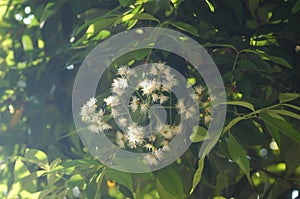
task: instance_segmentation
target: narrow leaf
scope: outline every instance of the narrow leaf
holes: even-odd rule
[[[270,110],[267,110],[268,115],[270,111],[272,113],[276,113],[282,115],[283,115],[294,118],[300,120],[300,115],[296,113],[286,110],[282,109],[283,110],[268,109]]]
[[[274,128],[278,130],[283,134],[287,136],[296,142],[300,144],[300,132],[295,129],[289,122],[277,119],[270,116],[269,114],[265,113],[261,113],[260,115],[262,119],[263,119],[265,123]]]
[[[198,160],[198,168],[195,173],[193,177],[192,187],[190,191],[190,193],[191,195],[199,183],[201,179],[204,166],[204,162],[205,158],[204,157]]]
[[[300,97],[300,94],[296,93],[282,93],[279,95],[279,99],[280,103],[282,103],[294,100]]]
[[[228,147],[228,151],[231,158],[238,164],[240,168],[246,175],[248,179],[249,181],[250,179],[250,164],[248,159],[247,158],[247,154],[243,147],[240,145],[234,137],[233,135],[229,134]]]
[[[300,111],[300,107],[298,106],[297,106],[290,104],[281,104],[283,105],[294,109]]]
[[[198,30],[193,26],[189,24],[182,22],[170,22],[171,25],[179,29],[189,33],[195,36],[199,37]]]
[[[269,55],[262,51],[260,51],[258,52],[263,59],[270,61],[274,63],[279,64],[286,67],[286,68],[293,69],[293,68],[289,63],[289,62],[284,59],[281,57],[280,57]]]
[[[298,0],[295,4],[292,9],[292,13],[294,14],[300,10],[300,0]]]
[[[249,109],[253,111],[255,111],[255,109],[253,105],[251,103],[243,101],[228,101],[224,104],[233,105],[235,105],[244,107]]]
[[[156,18],[152,15],[147,13],[138,13],[140,14],[136,14],[133,18],[130,19],[139,20],[146,20],[155,21],[159,23],[160,23],[160,20]]]

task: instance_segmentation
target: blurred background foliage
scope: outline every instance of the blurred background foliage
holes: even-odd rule
[[[183,198],[295,198],[299,195],[300,185],[300,45],[300,0],[118,0],[0,0],[0,198],[7,198],[160,198],[164,199]],[[112,170],[102,165],[92,157],[82,145],[76,133],[72,117],[71,106],[72,87],[76,73],[86,55],[100,42],[110,36],[125,30],[145,26],[155,26],[169,28],[182,32],[193,38],[206,48],[221,72],[226,89],[228,100],[228,112],[223,133],[216,145],[206,157],[198,160],[198,152],[206,129],[199,127],[194,133],[194,142],[188,151],[174,163],[166,168],[152,173],[140,174],[131,174]],[[197,76],[191,68],[180,66],[171,54],[161,53],[161,58],[182,71],[191,80]],[[149,51],[141,50],[133,53],[125,59],[128,63],[145,62]]]

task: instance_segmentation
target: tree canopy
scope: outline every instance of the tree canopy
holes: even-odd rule
[[[299,196],[300,184],[300,27],[300,0],[161,0],[91,0],[87,1],[75,0],[0,0],[0,7],[0,198],[143,198],[147,199],[162,198],[293,198]],[[199,125],[192,132],[192,144],[184,154],[169,166],[153,172],[137,174],[118,171],[104,165],[95,159],[81,142],[74,124],[72,112],[72,94],[75,77],[85,58],[98,44],[121,32],[140,27],[156,27],[172,29],[184,33],[195,40],[205,48],[219,69],[226,89],[227,105],[226,121],[221,135],[207,154],[199,159],[198,152],[204,140],[208,124],[204,121],[209,112],[204,108]],[[106,72],[106,76],[102,78],[103,85],[97,87],[98,94],[108,91],[113,81],[113,74],[119,65],[126,65],[132,68],[139,64],[162,61],[173,67],[188,79],[188,86],[193,87],[204,83],[200,76],[190,64],[168,52],[145,49],[133,51],[121,57]],[[206,108],[212,106],[210,98],[205,96]]]

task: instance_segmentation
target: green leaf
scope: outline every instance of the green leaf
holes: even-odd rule
[[[47,19],[54,15],[55,15],[58,10],[63,4],[65,2],[61,1],[59,2],[51,2],[47,3],[43,11],[42,15],[40,19],[40,28],[43,28],[45,23]]]
[[[298,0],[295,4],[292,9],[292,13],[294,14],[300,10],[300,0]]]
[[[240,168],[246,175],[249,181],[250,181],[250,164],[248,159],[247,158],[247,154],[243,147],[240,145],[234,137],[233,135],[229,134],[228,146],[228,150],[229,154],[233,161],[234,161],[238,164]]]
[[[104,18],[100,17],[102,18],[96,18],[85,23],[81,26],[76,29],[74,33],[74,36],[77,36],[80,32],[89,27],[92,25],[93,25],[95,29],[94,32],[97,33],[102,30],[113,24],[117,19],[117,17],[108,18]],[[82,39],[84,37],[83,35]]]
[[[190,191],[190,193],[191,195],[200,181],[201,179],[204,166],[204,163],[205,157],[204,157],[198,160],[198,168],[195,173],[193,177],[192,187]]]
[[[171,1],[176,9],[178,9],[180,5],[184,0],[171,0]]]
[[[250,71],[258,71],[257,67],[256,66],[253,62],[247,59],[240,59],[237,63],[242,69]]]
[[[282,103],[294,100],[300,97],[300,94],[296,93],[282,93],[279,95],[279,99],[280,103]]]
[[[171,25],[179,29],[189,33],[195,36],[199,37],[200,35],[198,34],[198,30],[193,26],[189,24],[182,22],[170,22]]]
[[[283,134],[287,136],[296,142],[300,144],[300,132],[295,129],[289,122],[274,118],[269,115],[270,114],[265,113],[261,113],[260,115],[262,119],[263,119],[265,123],[274,128],[278,130]]]
[[[159,180],[157,178],[156,182],[156,186],[158,193],[161,199],[162,198],[173,199],[177,199],[177,197],[171,194],[167,191],[166,190],[165,188]]]
[[[52,172],[47,175],[47,180],[50,187],[52,187],[58,178],[56,175],[56,172]],[[50,171],[55,168],[61,163],[61,159],[59,158],[56,159],[52,162],[51,163],[49,168],[49,172]]]
[[[132,175],[129,173],[127,173],[119,171],[109,168],[108,167],[105,171],[105,175],[110,179],[115,181],[120,184],[124,185],[126,187],[132,192],[133,192],[133,182]]]
[[[289,63],[289,62],[284,59],[281,57],[280,57],[269,55],[262,51],[257,52],[260,54],[263,59],[270,61],[274,63],[279,64],[286,67],[286,68],[293,69],[293,68]]]
[[[213,11],[214,13],[215,9],[213,5],[210,1],[206,0],[205,1],[209,8],[212,13]]]
[[[238,52],[237,48],[233,45],[231,44],[203,44],[203,47],[221,47],[233,49],[235,52]]]
[[[268,131],[274,139],[279,147],[279,149],[281,145],[280,141],[281,142],[280,136],[280,132],[278,130],[267,124],[265,124]]]
[[[48,170],[49,167],[47,155],[43,152],[39,150],[35,149],[26,149],[25,154],[24,156],[25,160],[37,165],[42,168],[46,170]]]
[[[84,179],[83,178],[80,174],[76,174],[72,176],[68,181],[68,187],[73,187],[78,186],[83,183]]]
[[[199,126],[195,126],[193,129],[193,133],[190,136],[190,140],[193,142],[201,142],[205,140],[210,138],[211,137],[207,136],[207,129],[206,129],[203,127]]]
[[[290,104],[281,104],[283,105],[294,109],[300,111],[300,107],[298,106],[297,106]]]
[[[166,168],[156,171],[155,174],[156,178],[164,189],[168,193],[176,198],[183,198],[183,186],[182,181],[175,170],[171,167],[166,167]],[[162,196],[161,198],[163,198]]]
[[[240,121],[246,119],[243,117],[237,117],[235,118],[228,123],[227,126],[226,125],[223,129],[223,134],[229,130],[236,124]]]
[[[130,19],[135,20],[146,20],[155,21],[159,23],[160,23],[160,20],[156,18],[152,15],[147,13],[140,13],[136,14]]]
[[[286,110],[282,109],[278,110],[274,109],[268,109],[267,111],[268,115],[270,113],[274,113],[287,116],[300,120],[300,115],[296,113]]]
[[[235,105],[244,107],[249,109],[253,111],[255,111],[255,109],[253,105],[251,103],[243,101],[228,101],[225,103],[223,104],[231,105]]]
[[[28,176],[30,173],[28,169],[25,165],[22,160],[18,159],[19,160],[16,160],[14,168],[14,180],[17,181],[18,181],[26,176]]]
[[[8,193],[7,198],[18,198],[17,196],[20,192],[22,190],[22,186],[20,182],[16,182],[12,184],[11,187],[11,188]]]

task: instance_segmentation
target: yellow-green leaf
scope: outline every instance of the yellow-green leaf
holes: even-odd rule
[[[198,168],[195,173],[193,177],[192,187],[190,191],[190,193],[191,195],[200,181],[201,179],[204,166],[204,163],[205,157],[204,157],[198,160]]]
[[[26,149],[24,157],[26,157],[23,159],[37,165],[42,168],[48,170],[48,166],[49,167],[47,155],[43,152],[39,150],[35,149]]]
[[[253,111],[255,111],[255,109],[253,105],[251,103],[243,101],[228,101],[224,104],[233,105],[235,105],[244,107],[249,109]]]
[[[282,93],[279,95],[279,99],[280,103],[282,103],[294,100],[300,97],[300,94],[296,93]]]

